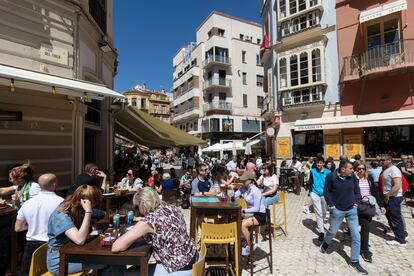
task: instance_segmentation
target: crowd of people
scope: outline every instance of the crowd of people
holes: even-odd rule
[[[250,226],[264,224],[266,220],[266,209],[278,201],[279,183],[286,181],[288,191],[292,188],[290,178],[302,176],[309,198],[304,207],[306,213],[312,208],[315,215],[321,253],[325,253],[345,218],[351,241],[351,266],[363,274],[368,274],[359,261],[360,257],[367,262],[372,262],[373,255],[369,247],[370,229],[373,217],[385,215],[396,239],[385,242],[392,246],[405,246],[408,235],[405,229],[405,223],[401,213],[401,204],[409,182],[413,180],[414,168],[412,156],[402,156],[401,162],[395,165],[391,156],[385,154],[367,165],[358,154],[349,160],[342,155],[337,169],[331,157],[325,160],[322,155],[304,160],[296,157],[289,161],[283,161],[278,169],[275,163],[261,157],[250,156],[242,159],[233,156],[229,161],[189,154],[189,158],[194,158],[194,169],[192,161],[184,165],[183,174],[179,177],[173,167],[166,173],[162,165],[154,165],[154,157],[146,154],[134,155],[117,151],[115,158],[118,169],[124,173],[117,175],[112,186],[136,192],[132,203],[136,211],[137,224],[113,244],[112,251],[117,252],[127,250],[134,242],[142,238],[153,246],[158,265],[151,266],[150,272],[155,275],[180,271],[180,275],[191,275],[191,266],[197,261],[199,253],[187,232],[183,215],[177,207],[164,203],[160,197],[164,190],[178,189],[182,198],[182,208],[189,208],[191,196],[223,196],[223,186],[231,199],[242,198],[247,202],[247,208],[243,209],[242,234],[246,244],[242,248],[242,255],[247,256],[258,247],[250,238]],[[11,186],[0,188],[0,196],[9,197],[18,211],[14,228],[16,232],[27,231],[21,263],[21,275],[28,275],[32,253],[40,246],[47,243],[47,268],[55,276],[59,273],[59,249],[70,241],[79,245],[84,244],[94,220],[104,217],[105,211],[99,210],[102,194],[108,191],[111,180],[106,171],[91,163],[85,165],[85,169],[70,186],[64,199],[54,193],[59,184],[57,176],[51,173],[41,175],[36,183],[33,178],[33,170],[29,163],[14,167],[8,172]],[[137,272],[124,267],[70,263],[67,272],[73,273],[96,268],[101,275],[119,275]],[[5,271],[10,231],[11,220],[2,220],[0,229],[2,237],[0,241],[0,271]],[[324,224],[329,210],[329,227],[326,231]]]

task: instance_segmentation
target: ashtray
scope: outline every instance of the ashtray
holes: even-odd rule
[[[115,238],[111,236],[107,237],[104,237],[100,242],[100,246],[112,246],[113,242],[114,244]]]
[[[220,201],[223,202],[227,202],[228,200],[228,198],[226,197],[220,197]]]

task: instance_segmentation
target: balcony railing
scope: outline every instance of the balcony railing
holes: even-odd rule
[[[399,40],[399,41],[370,48],[361,54],[351,56],[344,58],[344,63],[341,74],[341,81],[346,81],[358,79],[361,77],[374,73],[387,71],[402,67],[414,67],[414,40]]]
[[[323,92],[322,90],[316,89],[318,90],[307,92],[309,93],[305,93],[302,91],[296,95],[295,95],[288,97],[283,97],[282,100],[282,106],[285,107],[292,107],[300,105],[316,104],[320,104],[324,103]],[[289,92],[293,94],[295,92]]]
[[[213,77],[204,81],[203,85],[203,89],[207,89],[213,87],[225,87],[230,88],[231,86],[231,80],[229,79],[217,77]]]
[[[214,101],[212,102],[203,104],[203,111],[205,112],[213,110],[230,111],[231,111],[232,107],[232,104],[228,102],[224,101]]]
[[[231,64],[231,60],[229,57],[216,55],[210,55],[212,56],[208,56],[203,62],[203,67],[205,67],[211,64],[216,63],[225,65],[229,65]]]

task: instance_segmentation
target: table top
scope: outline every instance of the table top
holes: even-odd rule
[[[117,257],[121,256],[138,256],[136,257],[149,256],[151,253],[151,246],[146,243],[142,240],[138,241],[131,246],[128,250],[122,252],[116,253],[111,252],[111,246],[100,246],[99,241],[99,236],[93,237],[89,240],[83,245],[79,246],[71,242],[61,248],[60,252],[64,254],[89,255],[100,255]]]
[[[191,207],[197,208],[212,209],[225,209],[230,210],[228,209],[234,210],[241,209],[241,207],[237,202],[231,203],[230,201],[226,202],[218,201],[220,202],[191,202]]]
[[[135,191],[127,191],[127,192],[120,194],[122,193],[118,193],[114,192],[113,194],[106,194],[108,195],[103,194],[103,198],[105,199],[109,199],[125,197],[132,196],[137,192]]]
[[[17,213],[17,210],[14,208],[7,206],[7,207],[0,209],[0,216],[2,216],[13,215]]]

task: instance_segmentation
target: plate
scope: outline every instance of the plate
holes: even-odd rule
[[[104,236],[103,241],[108,242],[115,240],[115,238],[111,236],[109,237],[105,237]]]
[[[112,192],[110,193],[104,193],[103,196],[110,196],[117,195],[117,193]]]

